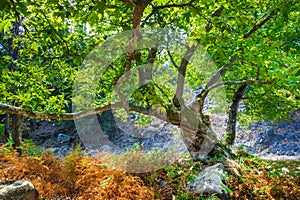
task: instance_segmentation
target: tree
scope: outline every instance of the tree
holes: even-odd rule
[[[173,1],[149,0],[133,1],[129,0],[111,1],[99,1],[89,0],[81,1],[48,0],[35,2],[21,1],[4,1],[2,5],[0,30],[3,30],[1,46],[5,49],[5,39],[13,37],[13,47],[17,47],[20,57],[14,61],[7,50],[3,50],[2,61],[1,86],[2,90],[0,107],[4,112],[36,118],[70,120],[113,109],[123,108],[146,115],[164,110],[167,116],[163,120],[181,127],[186,145],[192,156],[197,160],[202,156],[203,142],[208,139],[207,148],[216,141],[208,116],[203,114],[204,101],[213,91],[222,86],[226,89],[226,99],[230,106],[226,108],[229,114],[228,135],[228,143],[232,145],[235,137],[235,125],[237,114],[237,105],[242,100],[245,107],[243,113],[255,119],[268,118],[275,119],[293,109],[300,109],[297,103],[299,96],[299,9],[299,2],[291,0],[287,1],[205,1],[183,0]],[[134,29],[131,40],[119,43],[127,47],[126,53],[111,63],[100,79],[99,87],[89,91],[95,93],[92,103],[98,107],[94,110],[89,110],[89,105],[85,105],[85,110],[76,113],[64,112],[71,101],[71,86],[85,56],[102,41],[108,41],[113,35],[130,29]],[[198,59],[195,55],[197,47],[194,43],[186,43],[181,56],[174,54],[174,46],[165,45],[162,50],[154,46],[150,48],[136,50],[134,47],[143,39],[142,29],[152,27],[169,28],[178,33],[184,32],[185,36],[199,42],[209,54],[218,68],[209,78],[203,78],[203,74],[199,74],[193,59]],[[176,85],[174,90],[151,83],[154,62],[162,65],[167,62],[176,75]],[[127,104],[115,100],[122,100],[122,93],[117,92],[118,98],[112,99],[111,94],[119,83],[130,78],[130,70],[138,70],[140,88],[129,98]],[[187,81],[193,90],[204,84],[203,89],[189,106],[184,103],[184,86]],[[12,25],[15,21],[21,23],[22,31],[20,39],[14,37]],[[13,72],[7,69],[10,64],[16,68]],[[137,67],[142,64],[148,64],[146,68]],[[81,96],[74,96],[79,100]]]

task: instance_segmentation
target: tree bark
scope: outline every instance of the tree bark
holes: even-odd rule
[[[21,152],[21,132],[20,128],[22,123],[22,116],[18,114],[13,114],[12,117],[12,132],[13,148],[16,149],[20,154]]]
[[[219,153],[221,151],[215,151],[215,146],[219,144],[217,137],[213,130],[212,130],[210,121],[209,116],[196,112],[188,107],[184,107],[178,119],[180,119],[179,126],[182,132],[182,138],[191,156],[195,160],[200,160],[206,157],[211,156],[211,152],[215,152],[213,154]]]
[[[6,142],[8,141],[9,135],[9,131],[10,133],[9,128],[9,118],[10,120],[9,114],[5,114],[4,127],[4,135],[6,138]]]
[[[239,103],[242,99],[245,91],[248,85],[249,84],[242,84],[234,94],[232,102],[230,106],[230,108],[227,125],[226,134],[226,143],[233,146],[236,135],[236,127],[237,119],[238,107]]]

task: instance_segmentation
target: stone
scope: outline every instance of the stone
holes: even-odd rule
[[[264,131],[263,131],[258,134],[257,135],[258,138],[257,139],[258,143],[257,141],[256,144],[260,144],[264,146],[268,146],[270,145],[272,140],[273,140],[275,136],[274,131],[272,128],[268,128]]]
[[[58,154],[65,156],[66,156],[68,152],[71,152],[71,148],[69,146],[65,145],[61,147],[60,148],[58,152]]]
[[[284,167],[282,168],[282,172],[286,173],[286,174],[290,172],[288,168]]]
[[[108,152],[112,152],[113,147],[112,147],[108,145],[104,145],[100,147],[99,150],[101,153],[103,151]]]
[[[62,133],[58,134],[57,142],[58,141],[60,143],[67,143],[71,141],[71,137],[68,135]]]
[[[222,198],[227,199],[228,197],[228,192],[224,189],[225,185],[222,182],[222,178],[226,172],[224,167],[223,164],[219,163],[212,166],[208,167],[201,171],[199,173],[196,177],[193,183],[189,183],[187,187],[189,190],[195,194],[204,194],[202,193],[216,194],[220,195]]]
[[[38,196],[39,196],[38,192],[32,183],[29,182],[24,180],[19,180],[15,181],[11,180],[13,181],[4,181],[0,182],[0,199],[3,200],[38,200]]]
[[[300,151],[300,145],[299,141],[300,137],[300,110],[290,112],[291,120],[289,121],[281,121],[274,123],[267,121],[263,121],[252,124],[248,130],[251,133],[246,136],[244,135],[245,131],[238,131],[236,143],[238,147],[238,145],[243,145],[247,143],[253,144],[248,146],[251,148],[245,149],[253,154],[267,156],[267,155],[278,156],[288,156],[292,159],[296,158],[295,156],[299,155]],[[241,140],[240,135],[244,136]]]
[[[47,149],[54,153],[58,153],[59,152],[59,148],[58,147],[55,147]]]

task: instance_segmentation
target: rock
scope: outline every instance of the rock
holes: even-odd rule
[[[71,137],[65,134],[62,133],[58,134],[57,142],[58,141],[60,143],[67,143],[71,141]]]
[[[99,150],[101,153],[103,151],[108,152],[112,152],[113,147],[112,147],[108,145],[104,145],[100,147]]]
[[[290,172],[288,168],[284,167],[282,168],[282,172],[286,173],[286,174]]]
[[[246,145],[250,147],[245,149],[246,150],[253,154],[261,156],[266,156],[270,155],[275,156],[289,156],[292,160],[296,156],[300,154],[300,116],[300,110],[290,112],[291,120],[289,121],[280,121],[278,122],[262,121],[251,124],[250,129],[243,131],[238,130],[236,142],[237,146],[241,145],[245,146]]]
[[[67,155],[68,152],[71,152],[71,148],[69,146],[65,145],[66,146],[63,146],[59,149],[58,154],[63,155],[63,156]]]
[[[16,181],[4,181],[0,182],[0,199],[3,200],[38,200],[38,193],[36,189],[33,185],[33,184],[27,181],[23,180],[20,180]]]
[[[59,148],[58,147],[55,147],[47,149],[54,153],[58,153],[59,152]]]
[[[225,171],[223,164],[219,163],[214,165],[204,169],[204,170],[200,171],[193,183],[188,184],[187,188],[191,190],[192,193],[199,194],[207,193],[212,194],[217,194],[226,199],[228,198],[228,194],[224,187],[225,186],[222,182],[222,176],[224,175]]]
[[[257,137],[256,141],[257,140],[256,144],[262,144],[264,146],[268,146],[270,145],[272,140],[273,140],[275,136],[274,131],[272,128],[267,128],[265,131],[261,132],[255,136]]]

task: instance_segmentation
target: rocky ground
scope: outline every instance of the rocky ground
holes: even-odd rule
[[[187,150],[180,137],[180,132],[176,127],[157,119],[152,121],[150,124],[139,130],[135,124],[137,116],[130,117],[125,123],[114,117],[112,113],[108,112],[97,118],[106,136],[115,146],[113,150],[117,153],[123,152],[131,148],[140,148],[146,151],[157,149],[162,152],[174,150],[178,153],[186,153]],[[235,146],[241,147],[254,154],[268,158],[300,158],[300,110],[291,114],[292,120],[288,122],[282,122],[278,124],[265,121],[252,124],[249,129],[245,130],[238,128],[237,136]],[[73,122],[69,121],[58,123],[54,121],[39,121],[34,132],[26,131],[25,137],[34,141],[38,147],[42,147],[51,150],[57,154],[64,155],[79,143],[84,149],[84,144],[81,143],[79,135]],[[212,122],[212,126],[221,139],[225,131],[225,126],[226,116],[222,115],[210,115]],[[112,151],[109,145],[105,145],[96,150],[99,151],[105,150]]]
[[[256,123],[254,123],[246,130],[239,129],[236,141],[236,146],[244,146],[245,149],[252,153],[269,159],[286,158],[300,158],[300,110],[291,113],[291,121],[280,122],[276,123],[272,123],[267,121],[263,121]]]

